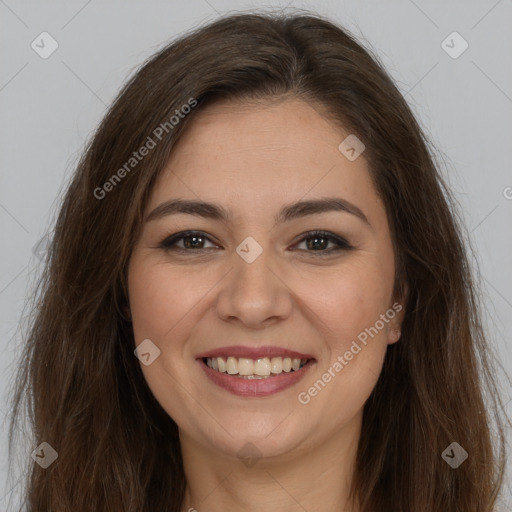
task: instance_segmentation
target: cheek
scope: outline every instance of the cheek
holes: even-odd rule
[[[186,367],[183,355],[187,338],[194,326],[194,308],[211,287],[206,281],[187,276],[182,270],[170,267],[160,262],[153,264],[148,260],[137,260],[133,258],[128,275],[128,289],[133,331],[136,345],[149,338],[160,350],[160,354],[148,365],[140,364],[145,379],[154,396],[171,418],[183,420],[183,411],[187,409],[187,400],[190,392],[184,392],[181,376],[186,375],[190,368]]]
[[[387,347],[387,324],[379,318],[388,310],[389,293],[391,289],[388,281],[377,271],[370,272],[366,266],[366,272],[353,271],[328,280],[329,286],[325,286],[322,293],[309,291],[309,304],[318,316],[316,324],[323,327],[323,338],[322,357],[314,371],[305,381],[301,387],[297,396],[298,401],[311,418],[328,418],[333,432],[341,425],[347,424],[357,415],[370,395],[375,386],[381,371]]]
[[[329,272],[316,273],[314,278],[297,275],[296,280],[296,296],[305,303],[308,309],[315,313],[317,319],[315,323],[322,329],[322,333],[329,342],[331,352],[344,352],[351,343],[359,334],[372,327],[387,310],[392,291],[394,272],[392,264],[372,258],[364,261],[362,257],[359,261],[342,266]],[[379,336],[385,337],[386,331],[379,322]]]
[[[179,326],[188,315],[193,315],[194,309],[211,288],[208,276],[203,274],[194,276],[183,269],[169,267],[160,263],[151,265],[136,262],[131,265],[128,278],[129,296],[133,327],[136,341],[145,338],[158,340],[162,345],[169,336],[171,331],[179,330]],[[176,338],[174,331],[171,338]]]

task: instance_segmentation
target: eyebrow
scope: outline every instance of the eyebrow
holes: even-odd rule
[[[371,225],[362,210],[355,205],[344,199],[336,197],[329,197],[318,199],[301,201],[286,205],[278,212],[274,219],[275,223],[279,224],[310,215],[336,211],[346,212],[357,217],[371,227]],[[146,218],[145,222],[153,221],[169,215],[178,214],[187,214],[220,221],[228,222],[232,219],[232,215],[230,211],[221,205],[213,203],[196,200],[173,199],[164,202],[151,211]]]

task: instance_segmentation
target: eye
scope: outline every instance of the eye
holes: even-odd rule
[[[162,249],[169,250],[175,250],[183,252],[186,252],[190,250],[203,250],[209,247],[204,247],[205,240],[212,243],[208,237],[204,233],[196,231],[186,231],[177,233],[166,238],[159,245]],[[184,241],[181,246],[177,243]]]
[[[335,252],[354,249],[345,239],[330,233],[322,230],[308,232],[302,235],[298,242],[294,244],[295,249],[302,244],[305,244],[306,249],[299,249],[299,250],[312,253],[318,253],[314,255],[323,256]],[[213,243],[205,233],[198,231],[185,231],[171,235],[160,242],[159,247],[167,251],[174,251],[186,253],[192,251],[200,251],[212,248],[218,248],[219,246]],[[210,243],[213,247],[205,247],[205,243]],[[329,248],[329,244],[335,245]]]
[[[314,252],[321,256],[335,252],[353,249],[353,247],[344,239],[331,233],[324,231],[312,231],[304,234],[296,245],[305,244],[307,252]],[[330,243],[334,244],[334,247],[327,249]]]

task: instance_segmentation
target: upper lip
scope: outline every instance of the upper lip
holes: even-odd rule
[[[229,346],[213,349],[198,355],[197,358],[231,357],[240,358],[258,359],[266,357],[270,358],[275,357],[284,357],[304,359],[315,359],[311,354],[306,354],[276,346],[268,346],[250,347],[237,345],[235,346]]]

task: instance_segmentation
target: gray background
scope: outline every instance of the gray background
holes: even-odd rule
[[[59,192],[63,189],[87,140],[122,84],[140,63],[169,40],[202,23],[228,11],[286,7],[312,9],[335,20],[353,32],[363,44],[374,49],[390,72],[442,157],[444,170],[459,202],[482,275],[482,297],[485,309],[485,320],[495,352],[510,375],[512,367],[510,336],[512,329],[511,223],[512,215],[512,57],[512,0],[453,1],[367,0],[255,3],[220,0],[154,1],[74,0],[45,2],[0,0],[0,46],[3,60],[0,72],[1,143],[0,159],[0,225],[2,241],[0,287],[1,347],[0,370],[0,510],[10,510],[20,488],[15,477],[7,480],[7,431],[9,412],[9,388],[21,342],[18,326],[23,305],[41,268],[33,249],[50,228]],[[58,42],[58,49],[46,59],[41,58],[30,45],[45,30]],[[457,59],[449,56],[441,43],[456,30],[470,45]],[[504,398],[510,416],[512,412],[512,389],[501,376]],[[453,53],[462,48],[460,40],[448,38]],[[35,447],[27,440],[25,448],[27,457]],[[505,493],[512,493],[509,476]]]

